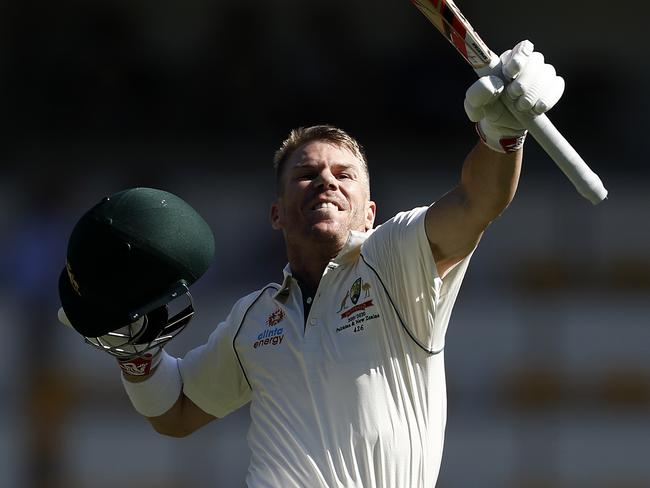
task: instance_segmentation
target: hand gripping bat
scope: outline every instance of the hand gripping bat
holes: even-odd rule
[[[597,174],[593,172],[581,157],[544,114],[534,117],[516,110],[512,101],[508,96],[502,96],[500,99],[512,114],[529,132],[574,185],[577,191],[595,205],[605,199],[608,193]],[[486,45],[469,23],[452,0],[410,0],[454,46],[479,76],[492,75],[502,77],[500,59]]]

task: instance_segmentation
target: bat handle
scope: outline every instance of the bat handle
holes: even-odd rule
[[[606,198],[608,193],[599,177],[587,164],[578,153],[553,124],[545,114],[533,117],[520,113],[514,106],[514,102],[506,95],[500,97],[507,108],[528,131],[572,183],[579,193],[593,204],[598,204]]]
[[[533,137],[572,183],[579,193],[594,204],[598,204],[606,198],[608,193],[598,175],[590,169],[588,165],[566,139],[562,135],[545,114],[534,117],[519,111],[515,108],[514,103],[505,93],[501,99],[505,106],[522,125]],[[479,76],[491,74],[502,78],[500,61],[497,55],[491,52],[492,62],[487,66],[475,70]]]

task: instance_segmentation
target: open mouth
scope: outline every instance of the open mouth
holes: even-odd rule
[[[332,210],[341,210],[338,205],[332,202],[319,202],[312,206],[311,210],[331,209]]]

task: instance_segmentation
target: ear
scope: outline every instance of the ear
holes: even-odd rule
[[[272,228],[275,230],[279,230],[282,229],[280,214],[280,204],[278,200],[271,204],[269,216]]]
[[[367,231],[373,228],[374,222],[376,215],[376,203],[373,201],[368,201],[366,207],[366,213],[365,226]]]

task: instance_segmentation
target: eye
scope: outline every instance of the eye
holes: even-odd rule
[[[343,172],[338,175],[338,179],[353,179],[353,175],[349,173]]]
[[[296,173],[293,178],[297,181],[308,181],[314,179],[315,175],[315,173],[310,171],[305,171],[297,173]]]

